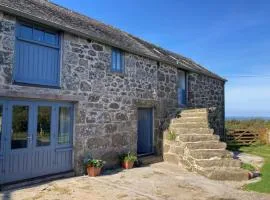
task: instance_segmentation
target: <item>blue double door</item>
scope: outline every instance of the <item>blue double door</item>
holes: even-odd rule
[[[68,171],[72,169],[72,144],[73,108],[72,104],[65,103],[34,101],[0,100],[0,172],[1,176],[0,181],[1,184],[32,178],[45,175]]]
[[[138,119],[137,132],[138,136],[137,145],[137,151],[138,155],[146,155],[154,153],[153,144],[153,113],[152,108],[139,108],[138,111]]]

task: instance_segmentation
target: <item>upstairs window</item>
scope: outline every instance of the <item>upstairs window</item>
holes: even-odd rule
[[[124,54],[121,50],[117,49],[112,49],[112,60],[111,71],[114,72],[123,73],[124,71]]]
[[[16,57],[15,64],[15,68],[13,78],[15,83],[20,83],[41,85],[52,86],[59,86],[60,60],[59,52],[60,48],[59,34],[55,32],[36,26],[23,23],[19,23],[16,28],[16,48],[15,53]]]

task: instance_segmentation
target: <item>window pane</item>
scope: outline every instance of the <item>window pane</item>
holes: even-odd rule
[[[71,124],[72,123],[71,118],[71,108],[67,107],[60,107],[59,110],[59,122],[58,139],[58,144],[70,144],[71,130],[72,132],[71,127],[72,127]]]
[[[35,40],[41,42],[45,41],[44,40],[44,31],[38,30],[39,29],[34,29],[33,34],[34,41]]]
[[[28,125],[29,107],[27,106],[13,106],[12,117],[12,130],[11,145],[11,149],[27,148],[28,129]]]
[[[57,36],[56,35],[51,33],[45,32],[45,42],[49,44],[56,45],[57,45]]]
[[[33,28],[28,26],[22,25],[20,27],[20,35],[22,38],[31,40],[32,38]]]
[[[3,105],[0,105],[0,148],[1,150],[1,145],[2,131],[2,127],[3,113]]]
[[[46,146],[50,145],[51,131],[51,107],[41,106],[43,107],[38,107],[38,114],[37,131],[37,141],[36,145],[39,146]]]
[[[114,49],[112,51],[112,71],[117,72],[121,72],[123,71],[122,56],[122,52],[120,50]]]
[[[117,71],[121,72],[121,54],[118,50],[117,55]]]

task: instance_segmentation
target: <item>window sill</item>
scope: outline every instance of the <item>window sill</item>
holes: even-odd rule
[[[62,88],[58,85],[44,85],[32,83],[26,83],[15,81],[13,81],[13,84],[16,85],[25,86],[34,87],[45,88],[56,89],[60,89]]]
[[[117,72],[109,71],[108,70],[107,75],[116,75],[122,77],[122,78],[125,77],[126,74],[123,72]]]

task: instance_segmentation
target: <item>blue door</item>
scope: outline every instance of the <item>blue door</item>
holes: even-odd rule
[[[151,154],[153,153],[153,115],[152,108],[139,108],[138,111],[138,125],[137,129],[138,133],[137,149],[137,153],[140,155]]]
[[[72,170],[72,136],[73,108],[72,104],[64,103],[58,103],[35,101],[23,101],[5,100],[5,101],[0,101],[0,120],[1,118],[1,102],[2,102],[4,108],[3,119],[7,122],[2,124],[2,139],[0,157],[2,154],[2,164],[0,158],[0,169],[2,165],[1,183],[7,183],[25,179]]]

